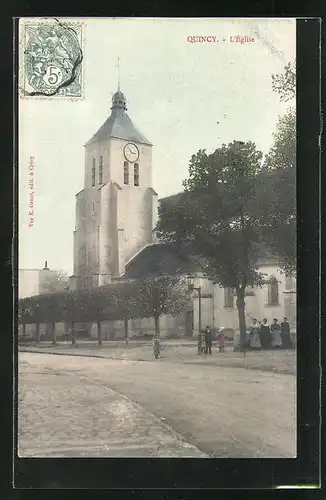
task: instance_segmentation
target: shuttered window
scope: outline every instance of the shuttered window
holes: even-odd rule
[[[228,287],[226,288],[224,288],[224,307],[234,308],[234,296],[233,289]]]
[[[273,277],[269,280],[268,285],[268,305],[278,305],[279,303],[279,287],[277,279]]]
[[[134,186],[139,186],[139,165],[136,163],[135,162],[134,169]]]

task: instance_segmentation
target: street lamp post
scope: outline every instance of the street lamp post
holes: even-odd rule
[[[198,354],[202,353],[201,352],[201,326],[202,320],[201,315],[202,317],[201,290],[201,286],[195,287],[193,283],[193,277],[189,276],[187,279],[188,283],[188,287],[191,292],[195,290],[198,292]]]

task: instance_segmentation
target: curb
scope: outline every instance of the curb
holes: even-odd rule
[[[109,386],[96,382],[91,381],[91,384],[97,385],[104,388],[114,392],[122,398],[128,401],[138,409],[147,413],[156,420],[158,424],[162,426],[162,428],[169,432],[175,441],[183,444],[183,448],[193,449],[204,456],[200,458],[209,458],[209,455],[191,443],[181,434],[165,421],[166,420],[164,417],[160,417],[154,413],[147,410],[141,404],[129,397],[121,393],[115,389]],[[85,380],[89,380],[86,377]]]
[[[91,354],[93,353],[85,354],[81,353],[61,352],[56,352],[44,350],[28,349],[23,348],[18,351],[19,352],[39,354],[44,354],[64,356],[80,357],[95,358],[111,360],[116,361],[139,362],[147,362],[145,363],[158,362],[164,359],[164,356],[161,356],[159,360],[151,359],[145,359],[129,360],[125,358],[121,357],[114,357],[106,356],[99,354]],[[231,365],[221,365],[209,363],[204,363],[206,362],[201,360],[195,359],[197,360],[184,360],[183,362],[184,364],[203,365],[216,366],[220,368],[241,368],[246,370],[250,370],[266,372],[277,374],[286,375],[297,375],[296,371],[283,370],[272,367],[243,366],[235,365],[229,364]]]
[[[126,358],[118,357],[114,357],[104,356],[100,354],[88,354],[76,353],[60,352],[56,352],[44,350],[19,349],[18,353],[22,352],[26,353],[43,354],[56,355],[78,357],[98,358],[102,359],[122,361],[141,362],[151,362],[156,360],[153,356],[153,360],[137,359],[139,360],[126,360]],[[164,359],[162,355],[160,359]]]

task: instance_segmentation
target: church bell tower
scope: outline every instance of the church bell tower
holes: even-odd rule
[[[127,113],[127,99],[119,88],[112,98],[111,114],[93,136],[85,145],[84,189],[76,195],[76,225],[74,233],[74,274],[71,278],[72,288],[79,288],[110,283],[113,278],[122,276],[127,262],[137,253],[153,241],[153,230],[156,224],[157,204],[157,195],[152,186],[152,145],[133,123]]]

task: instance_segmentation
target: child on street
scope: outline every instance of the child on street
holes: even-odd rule
[[[220,327],[218,331],[216,339],[217,341],[217,345],[219,349],[219,352],[225,352],[225,341],[224,328],[222,327]]]

